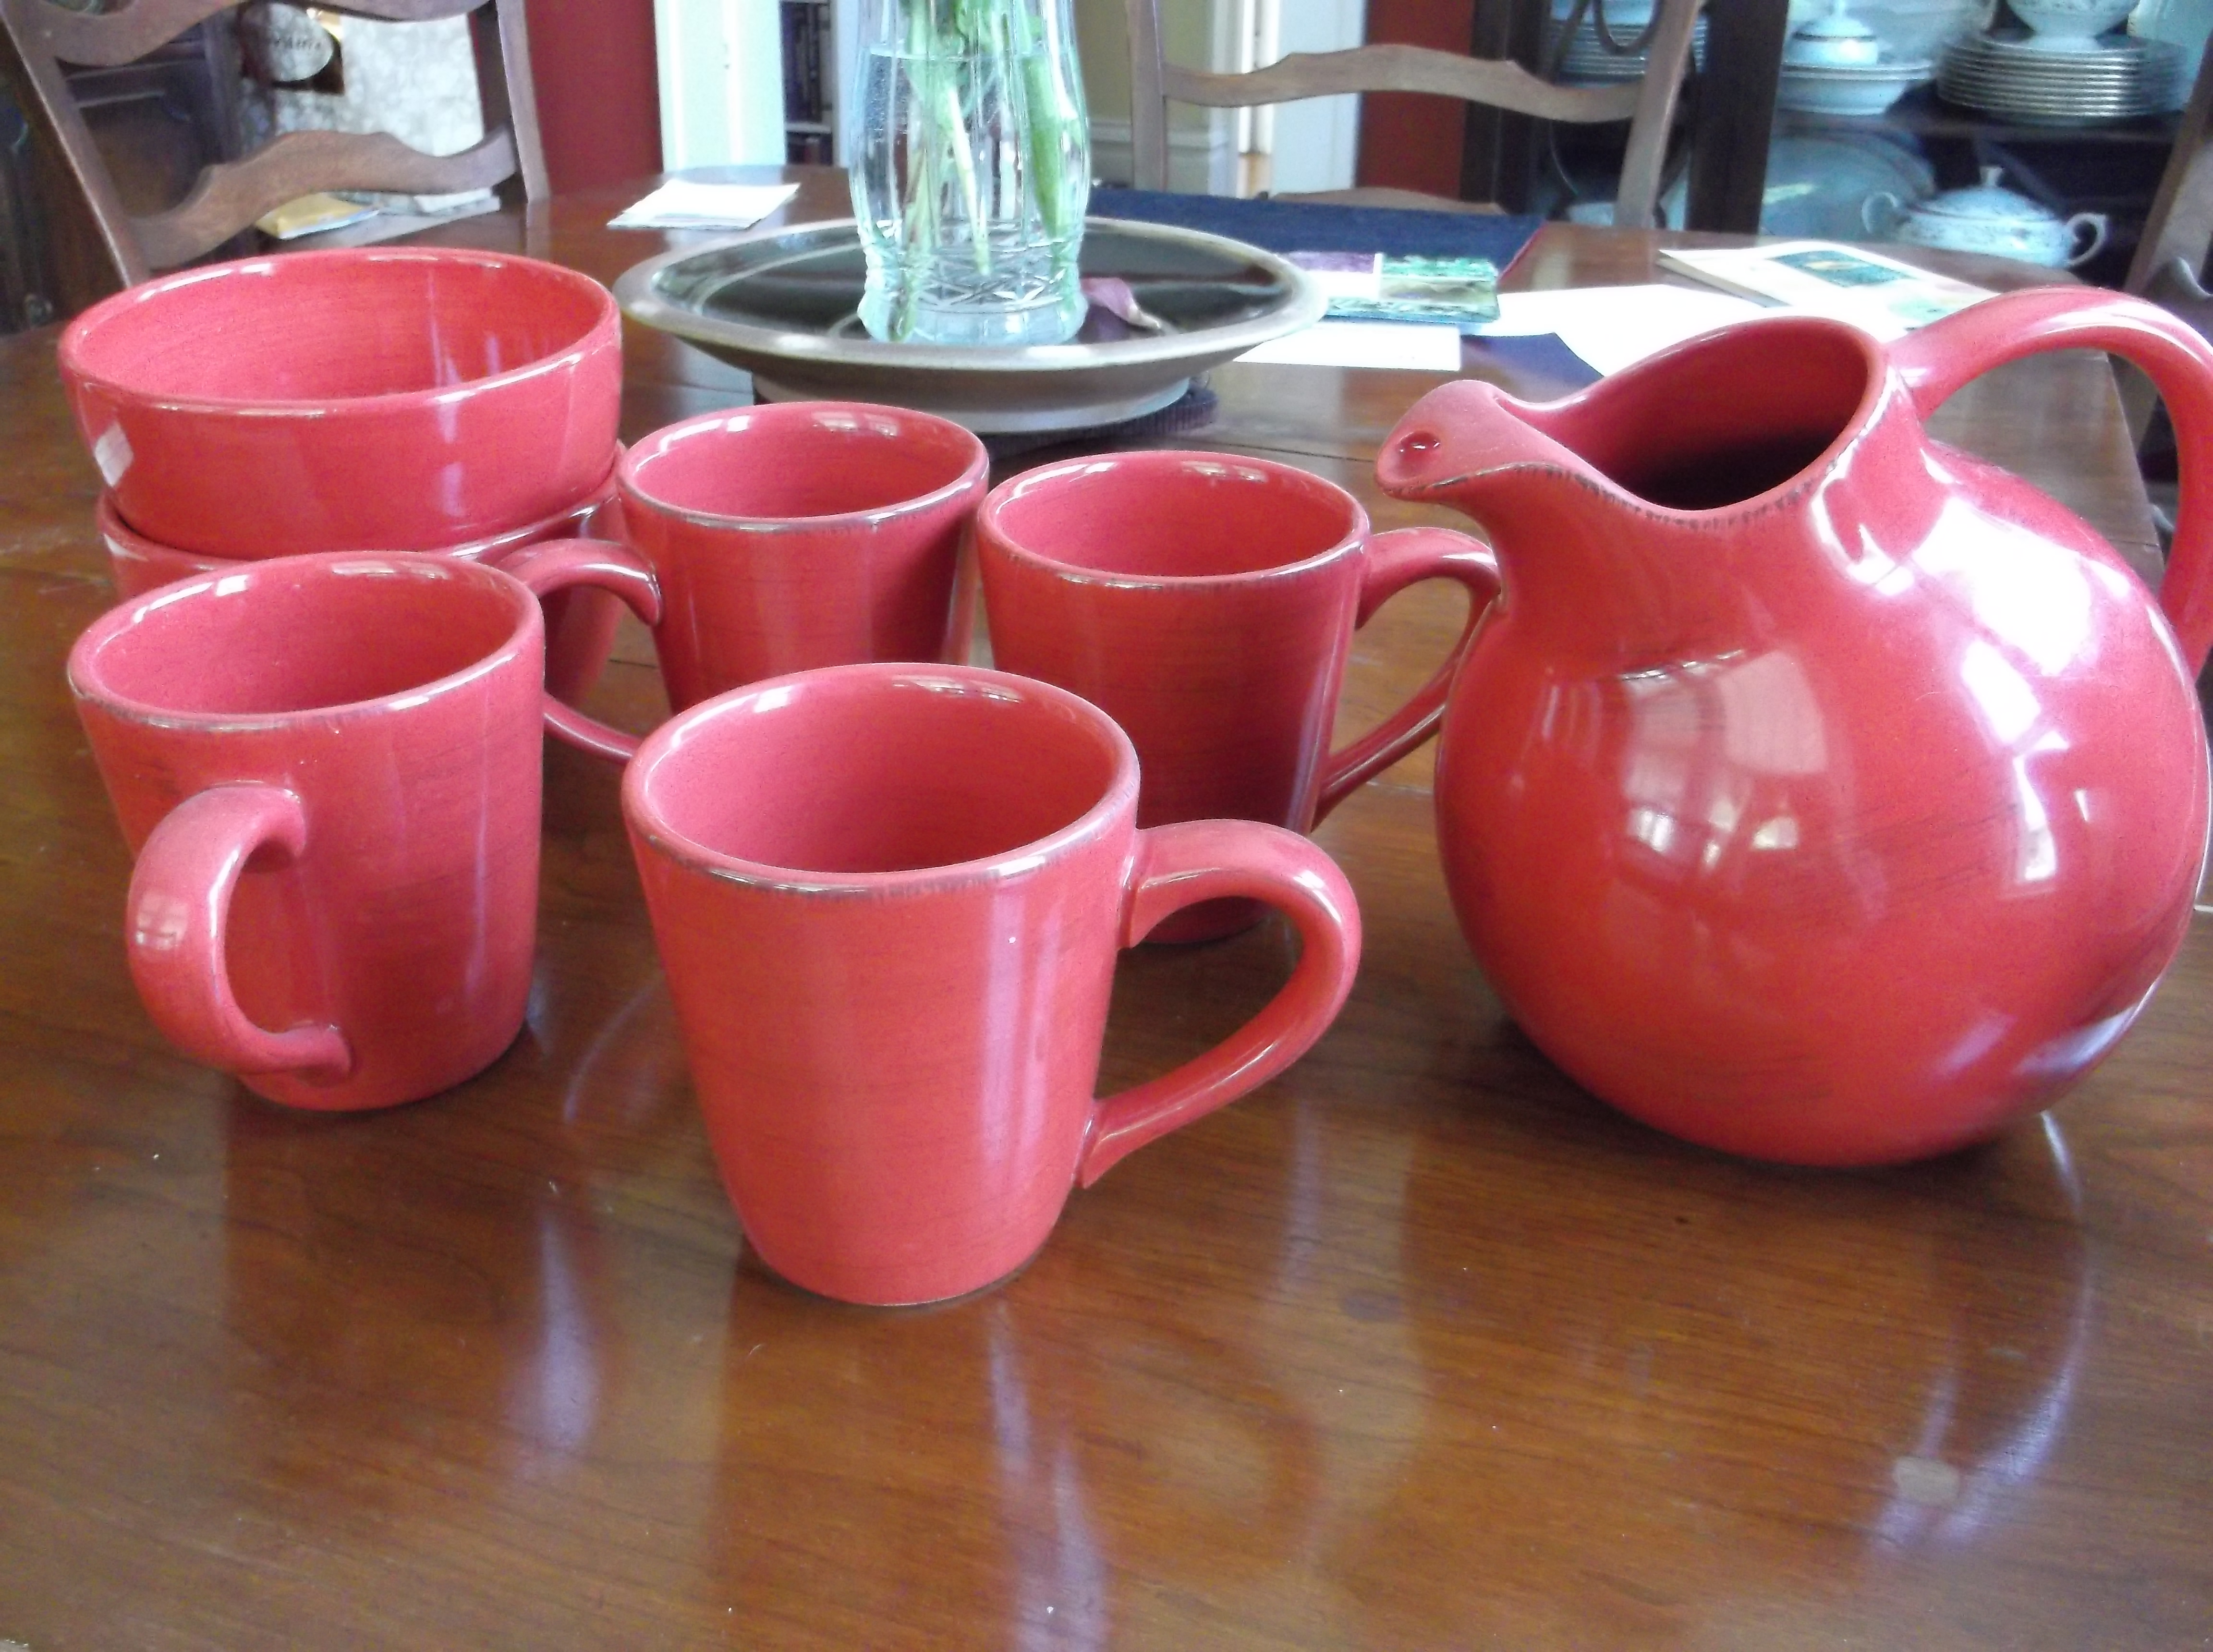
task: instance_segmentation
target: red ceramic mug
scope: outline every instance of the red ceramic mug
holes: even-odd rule
[[[1361,924],[1350,887],[1325,853],[1296,834],[1247,821],[1202,821],[1141,832],[1136,823],[1139,765],[1126,736],[1098,709],[1046,684],[966,667],[878,664],[807,672],[724,694],[673,719],[647,739],[624,777],[624,811],[711,1144],[747,1237],[768,1266],[808,1290],[883,1306],[945,1299],[989,1285],[1020,1267],[1047,1236],[1073,1185],[1088,1185],[1135,1148],[1249,1091],[1295,1060],[1331,1024],[1357,967]],[[1223,1044],[1172,1072],[1100,1101],[1094,1094],[1117,951],[1190,903],[1233,894],[1283,909],[1304,942],[1294,975],[1273,1001]]]
[[[543,621],[530,593],[502,571],[450,558],[332,554],[259,561],[163,587],[109,611],[76,641],[68,667],[77,710],[136,863],[128,899],[125,940],[134,980],[158,1027],[182,1050],[272,1100],[308,1109],[363,1109],[418,1099],[464,1081],[497,1058],[521,1027],[529,984],[537,899],[543,695]]]
[[[1307,832],[1354,789],[1434,735],[1454,669],[1497,586],[1495,565],[1481,543],[1452,529],[1417,527],[1375,534],[1353,496],[1312,473],[1263,460],[1216,453],[1140,451],[1070,460],[1034,469],[994,489],[978,515],[977,541],[995,664],[1064,687],[1100,706],[1130,734],[1144,773],[1140,824],[1234,816]],[[1470,621],[1448,660],[1405,706],[1341,753],[1326,745],[1354,631],[1399,590],[1433,576],[1457,580],[1470,592]],[[1258,911],[1245,904],[1190,914],[1155,937],[1190,942],[1229,933],[1256,920]]]
[[[581,582],[622,592],[649,625],[673,711],[745,683],[794,671],[860,661],[956,660],[966,655],[972,603],[957,580],[961,550],[988,483],[988,454],[972,431],[932,415],[862,403],[773,403],[685,420],[644,438],[617,466],[621,544],[582,540],[525,552],[507,566],[543,595]],[[624,759],[637,750],[637,738],[576,713],[555,721],[554,732],[580,747]]]
[[[569,705],[577,704],[595,683],[606,664],[623,609],[619,599],[607,591],[580,588],[551,596],[544,602],[547,690]],[[236,570],[241,563],[169,546],[138,533],[125,520],[113,492],[102,493],[95,520],[109,558],[112,578],[119,597],[126,599],[192,575]],[[595,515],[615,497],[612,463],[599,485],[582,499],[525,527],[504,534],[424,552],[500,566],[523,547],[547,539],[572,539],[587,531]]]

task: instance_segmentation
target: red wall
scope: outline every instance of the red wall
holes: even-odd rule
[[[640,178],[661,169],[652,0],[526,0],[539,118],[551,182],[557,192]]]
[[[1396,186],[1452,198],[1459,197],[1465,106],[1456,100],[1407,94],[1368,94],[1363,98],[1356,181],[1363,186]],[[1369,42],[1422,45],[1466,55],[1472,40],[1475,0],[1369,0],[1367,36]]]

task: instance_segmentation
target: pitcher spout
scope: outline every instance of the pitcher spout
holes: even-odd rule
[[[1748,322],[1686,342],[1559,402],[1524,404],[1480,381],[1457,381],[1424,396],[1391,433],[1376,462],[1380,484],[1395,497],[1447,503],[1474,518],[1488,531],[1502,570],[1504,611],[1558,647],[1632,666],[1679,650],[1730,647],[1760,593],[1818,558],[1858,486],[1844,478],[1841,456],[1881,418],[1899,442],[1917,449],[1921,434],[1909,399],[1893,383],[1877,342],[1856,329],[1811,317]]]
[[[1403,417],[1379,454],[1375,469],[1381,486],[1398,498],[1444,503],[1483,522],[1497,534],[1510,539],[1524,527],[1541,535],[1547,527],[1566,526],[1547,516],[1576,516],[1588,508],[1581,487],[1599,479],[1582,458],[1539,428],[1531,417],[1539,411],[1484,382],[1463,379],[1427,393]]]
[[[1636,655],[1648,648],[1655,593],[1649,589],[1647,541],[1631,527],[1635,508],[1588,460],[1538,426],[1545,408],[1519,401],[1483,381],[1457,381],[1427,394],[1409,411],[1382,448],[1375,465],[1380,485],[1396,498],[1446,504],[1480,523],[1498,557],[1503,585],[1502,610],[1514,612],[1518,623],[1582,654]]]

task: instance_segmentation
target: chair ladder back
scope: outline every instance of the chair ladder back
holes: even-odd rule
[[[1662,0],[1648,52],[1646,71],[1638,83],[1638,101],[1631,119],[1629,140],[1617,189],[1613,223],[1620,228],[1647,229],[1659,227],[1658,201],[1667,145],[1683,85],[1692,62],[1696,21],[1704,0]]]
[[[1326,53],[1294,53],[1263,68],[1232,75],[1195,70],[1165,62],[1161,44],[1156,0],[1125,0],[1132,61],[1132,137],[1134,182],[1142,189],[1167,187],[1167,103],[1177,101],[1210,107],[1237,107],[1356,93],[1406,92],[1442,95],[1547,120],[1579,124],[1629,120],[1631,132],[1617,200],[1617,223],[1641,229],[1653,225],[1667,139],[1691,52],[1694,24],[1703,0],[1662,0],[1643,75],[1635,84],[1596,88],[1557,86],[1511,61],[1483,59],[1407,44],[1372,44]]]
[[[344,0],[332,9],[384,21],[424,21],[466,15],[486,135],[457,154],[434,157],[387,134],[306,129],[283,133],[241,159],[208,164],[181,202],[157,213],[134,216],[126,210],[60,66],[64,63],[112,67],[132,63],[241,0],[131,0],[112,13],[79,13],[49,0],[0,0],[6,68],[40,137],[52,148],[79,192],[119,283],[127,286],[207,253],[287,200],[324,189],[422,194],[463,193],[516,182],[526,202],[549,195],[521,0]]]
[[[2179,283],[2169,267],[2181,261],[2192,287],[2199,283],[2213,240],[2213,41],[2209,43],[2124,285],[2132,294],[2156,296],[2157,289]],[[2190,296],[2186,286],[2179,296]]]
[[[94,240],[124,286],[146,280],[152,271],[131,231],[131,220],[46,37],[47,14],[72,15],[47,0],[0,0],[0,66],[32,131],[34,141],[44,145],[84,199]]]
[[[1167,187],[1167,115],[1165,87],[1165,64],[1161,42],[1155,0],[1125,0],[1125,14],[1131,58],[1131,132],[1133,184],[1140,189],[1163,190]]]

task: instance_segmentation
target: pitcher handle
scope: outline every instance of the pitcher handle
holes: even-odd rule
[[[2131,296],[2079,288],[2051,286],[2018,290],[1974,304],[1889,345],[1890,357],[1923,418],[1967,382],[1994,368],[2038,352],[2076,348],[2108,351],[2131,363],[2149,376],[2164,400],[2176,431],[2181,489],[2177,525],[2158,597],[2193,677],[2202,669],[2213,641],[2213,346],[2168,312]]]
[[[1376,534],[1368,542],[1356,625],[1364,625],[1389,599],[1412,584],[1436,577],[1454,579],[1466,588],[1470,607],[1463,630],[1444,662],[1402,708],[1327,761],[1313,820],[1317,824],[1361,785],[1422,745],[1438,728],[1455,672],[1472,643],[1476,630],[1501,588],[1497,562],[1490,546],[1469,535],[1448,528],[1419,526]]]

